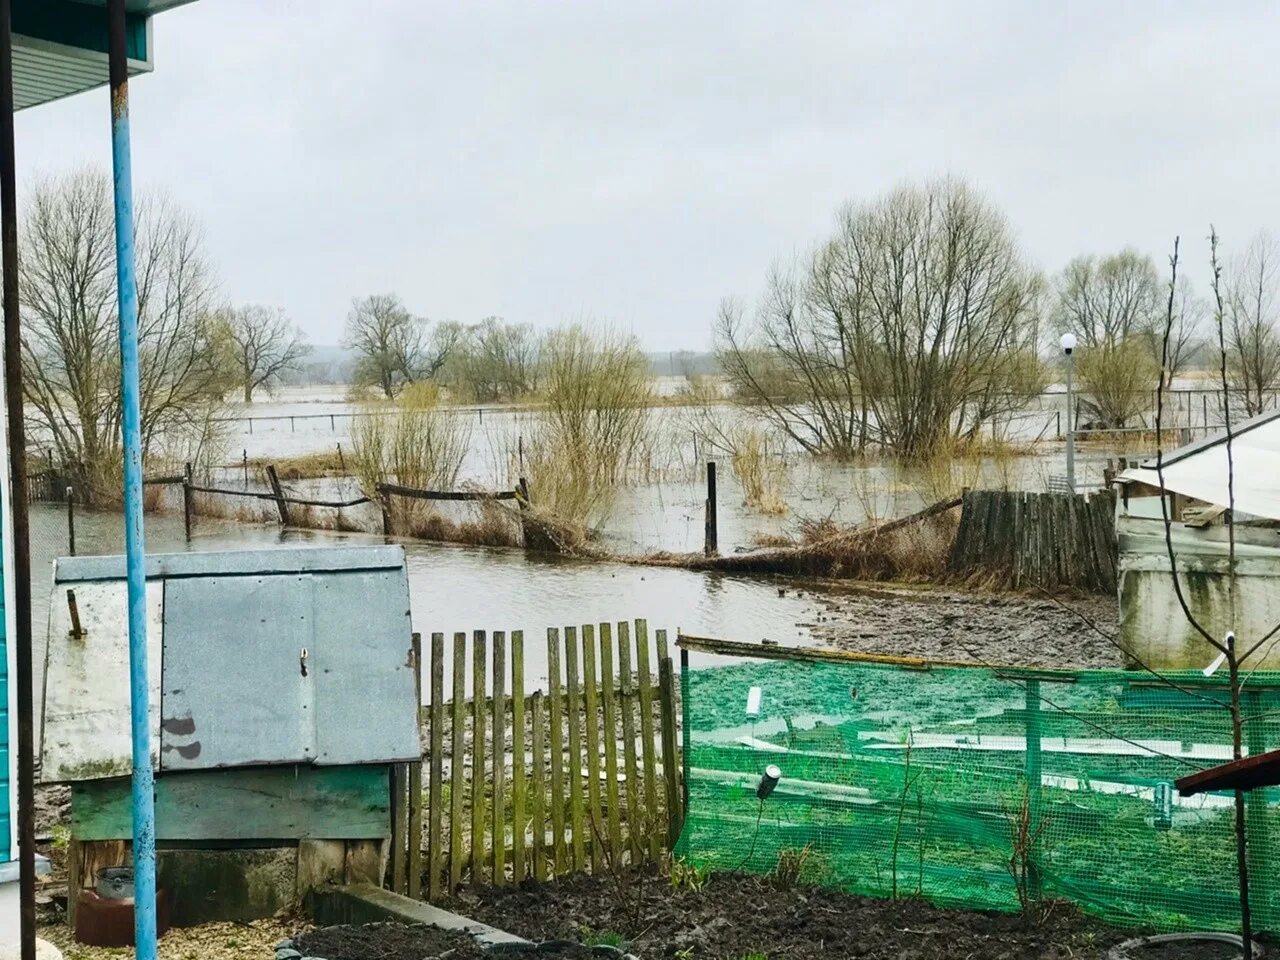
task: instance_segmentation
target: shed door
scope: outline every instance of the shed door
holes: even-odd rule
[[[315,731],[311,651],[314,621],[312,579],[308,574],[206,577],[166,580],[161,739],[161,770],[177,770],[314,760]]]
[[[411,641],[411,628],[407,580],[402,570],[373,570],[331,575],[317,574],[314,583],[314,610],[322,634],[316,658],[316,700],[317,762],[325,765],[399,761],[421,757],[417,719],[417,699]]]

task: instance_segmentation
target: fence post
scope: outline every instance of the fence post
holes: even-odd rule
[[[407,865],[408,872],[407,895],[415,900],[421,896],[422,860],[423,809],[421,743],[422,655],[422,640],[420,632],[412,635],[412,645],[415,681],[417,727],[419,732],[419,758],[408,765],[408,799],[409,821],[407,835],[409,845]]]
[[[192,538],[192,512],[193,496],[191,488],[192,482],[192,463],[186,462],[184,470],[183,491],[184,529],[186,542],[190,542]]]
[[[76,556],[75,521],[74,506],[74,488],[69,484],[66,488],[67,513],[68,529],[68,547],[70,556]]]
[[[707,462],[707,488],[704,553],[708,556],[716,555],[718,548],[717,511],[716,464],[713,460]]]
[[[289,526],[288,509],[276,469],[274,464],[267,464],[266,469],[268,477],[277,506],[280,521],[283,526]]]
[[[1026,866],[1028,875],[1025,879],[1029,889],[1037,899],[1041,890],[1041,879],[1034,849],[1040,826],[1042,782],[1041,769],[1041,718],[1039,680],[1028,679],[1025,686],[1025,770],[1027,797],[1026,841],[1029,846],[1026,852]]]

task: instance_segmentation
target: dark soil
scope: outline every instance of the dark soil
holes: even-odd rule
[[[359,926],[336,926],[311,931],[295,938],[294,948],[305,955],[326,960],[436,960],[441,957],[450,960],[477,960],[486,956],[468,934],[424,926],[408,926],[388,923]]]
[[[1113,597],[1088,596],[1062,597],[1059,603],[1040,596],[884,586],[824,586],[822,593],[813,593],[823,608],[816,621],[806,624],[815,638],[837,648],[859,652],[921,657],[935,660],[1065,668],[1118,668],[1124,665],[1120,652],[1089,621],[1113,636],[1117,631],[1117,600]]]
[[[632,871],[623,878],[578,876],[555,883],[496,888],[460,895],[453,906],[461,913],[529,939],[582,938],[592,932],[613,931],[629,939],[629,950],[643,959],[685,957],[695,960],[735,960],[761,954],[769,960],[830,960],[849,957],[874,960],[1102,960],[1109,946],[1131,935],[1086,918],[1065,905],[1053,905],[1038,924],[1018,915],[939,909],[919,900],[873,900],[822,888],[779,889],[763,877],[716,873],[700,891],[673,890],[670,882],[648,871]]]

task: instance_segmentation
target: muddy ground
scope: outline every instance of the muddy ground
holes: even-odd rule
[[[1126,938],[1125,933],[1082,916],[1066,905],[1055,905],[1039,923],[1018,915],[942,910],[918,900],[872,900],[822,888],[780,888],[764,877],[715,873],[700,890],[673,889],[670,881],[650,872],[630,871],[621,876],[577,876],[557,883],[488,889],[460,896],[451,908],[529,939],[588,938],[610,931],[627,939],[629,951],[642,958],[690,958],[694,960],[737,960],[760,955],[772,960],[830,960],[837,957],[870,960],[1101,960],[1109,946]]]
[[[293,940],[293,948],[308,957],[326,960],[435,960],[444,956],[451,960],[480,960],[486,955],[467,933],[441,930],[433,927],[413,926],[386,923],[357,926],[340,926],[318,929],[301,935]]]
[[[1114,636],[1119,616],[1115,596],[1082,595],[1055,600],[1022,594],[997,594],[939,589],[825,583],[813,595],[823,609],[816,620],[805,624],[819,643],[853,651],[1001,665],[1077,668],[1117,668],[1123,666],[1118,648],[1089,623]]]

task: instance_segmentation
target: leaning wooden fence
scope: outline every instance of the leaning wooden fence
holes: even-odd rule
[[[451,676],[446,690],[446,635],[433,633],[428,656],[429,702],[424,709],[425,794],[411,767],[393,776],[393,826],[389,872],[392,889],[436,900],[464,884],[503,884],[659,859],[678,838],[682,811],[677,725],[676,671],[669,654],[666,631],[658,630],[651,641],[646,620],[549,629],[545,635],[548,689],[528,693],[523,632],[455,633],[451,641]]]
[[[1012,491],[969,491],[963,495],[961,519],[949,561],[953,574],[1016,588],[1041,587],[1047,589],[1067,587],[1107,593],[1116,589],[1115,495],[1108,490],[1084,494],[1033,493]]]

